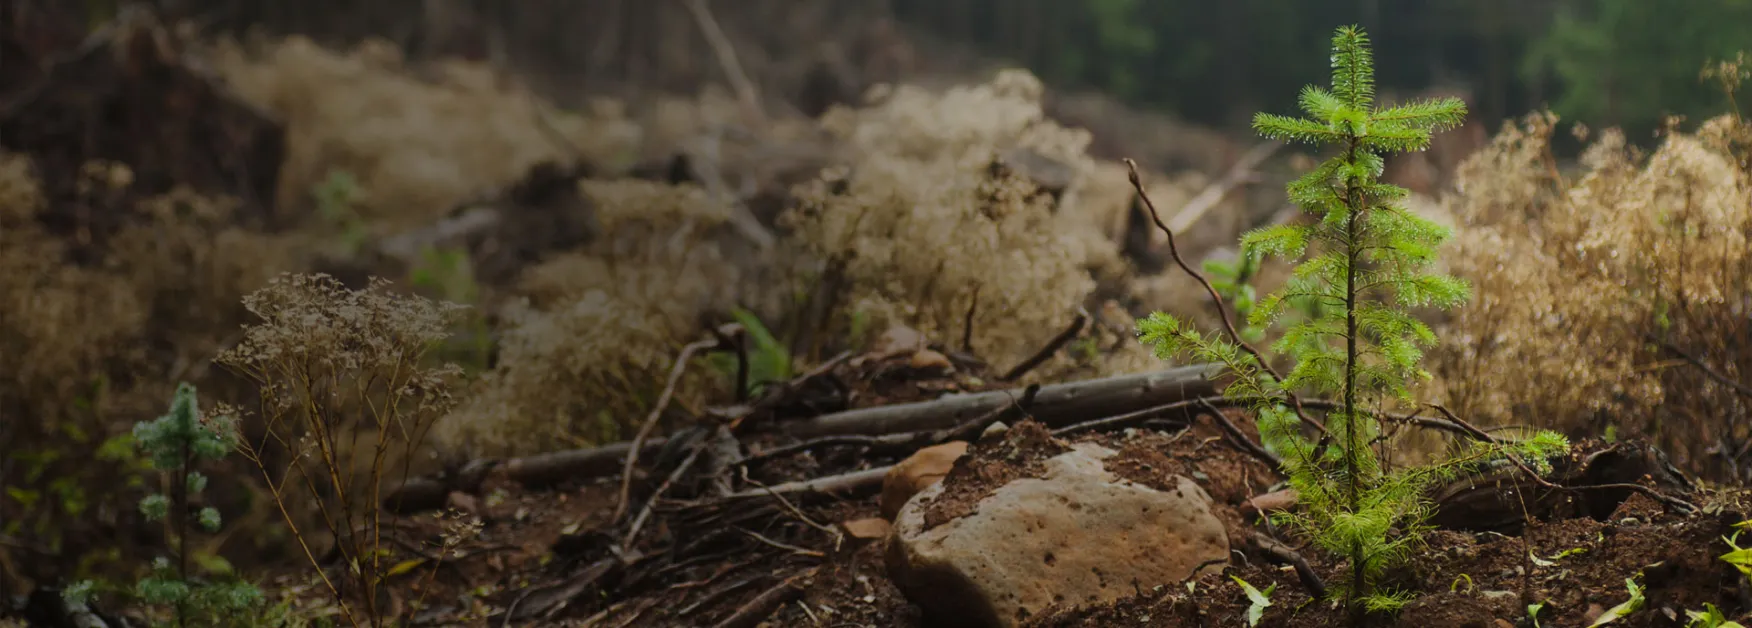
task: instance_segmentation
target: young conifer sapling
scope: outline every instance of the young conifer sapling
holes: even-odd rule
[[[1289,199],[1315,220],[1260,228],[1242,237],[1243,255],[1274,255],[1299,262],[1283,289],[1260,300],[1248,317],[1254,326],[1273,325],[1293,302],[1327,305],[1284,326],[1272,350],[1294,362],[1279,382],[1237,338],[1201,334],[1171,315],[1157,313],[1140,322],[1140,337],[1164,359],[1184,354],[1225,365],[1236,376],[1223,394],[1256,409],[1262,441],[1282,458],[1284,470],[1300,496],[1300,511],[1280,514],[1280,522],[1348,561],[1347,572],[1332,590],[1359,621],[1364,611],[1396,609],[1404,600],[1379,590],[1376,582],[1384,570],[1416,548],[1430,506],[1423,489],[1491,459],[1514,455],[1543,473],[1546,456],[1568,447],[1562,436],[1546,432],[1519,442],[1479,443],[1456,458],[1421,467],[1388,469],[1376,444],[1382,433],[1378,415],[1388,402],[1411,403],[1410,386],[1431,376],[1419,366],[1425,348],[1437,339],[1431,329],[1412,315],[1413,308],[1458,306],[1470,296],[1464,281],[1432,270],[1438,247],[1450,236],[1447,229],[1405,208],[1408,190],[1380,181],[1386,154],[1427,149],[1433,133],[1461,125],[1467,112],[1459,99],[1447,98],[1383,107],[1375,103],[1372,60],[1366,35],[1357,27],[1343,27],[1332,38],[1332,87],[1306,86],[1299,99],[1305,118],[1258,113],[1254,129],[1267,138],[1338,148],[1335,154],[1286,187]],[[1336,396],[1336,409],[1326,415],[1317,440],[1304,433],[1303,414],[1290,408],[1291,393]]]

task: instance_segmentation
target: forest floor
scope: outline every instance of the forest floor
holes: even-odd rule
[[[1040,475],[1043,461],[1083,443],[1118,452],[1104,463],[1116,482],[1172,492],[1177,478],[1191,478],[1210,498],[1211,514],[1222,523],[1232,560],[1185,581],[1120,591],[1097,603],[1041,609],[1016,623],[1031,626],[1243,626],[1254,606],[1240,582],[1271,593],[1257,625],[1296,628],[1343,625],[1342,613],[1309,589],[1312,582],[1339,582],[1346,566],[1260,519],[1261,499],[1279,492],[1284,482],[1251,445],[1259,438],[1245,411],[1200,412],[1189,403],[1222,401],[1205,377],[1150,380],[1064,369],[1034,387],[970,354],[967,346],[896,327],[887,335],[917,337],[901,350],[852,346],[748,400],[725,395],[692,408],[695,423],[646,442],[480,461],[467,473],[418,478],[419,503],[383,527],[390,577],[381,594],[411,625],[700,626],[932,626],[932,620],[894,581],[893,514],[883,507],[893,471],[924,447],[966,441],[971,447],[942,475],[943,491],[926,518],[964,518],[997,488]],[[1635,442],[1577,442],[1548,486],[1509,472],[1472,475],[1435,491],[1435,514],[1424,544],[1380,584],[1409,602],[1395,615],[1368,619],[1368,626],[1586,627],[1639,591],[1640,605],[1611,625],[1631,628],[1687,625],[1687,613],[1714,604],[1733,616],[1752,610],[1748,578],[1724,560],[1737,524],[1752,515],[1743,495],[1695,488],[1654,449]],[[216,92],[148,37],[116,40],[123,70],[172,71],[173,79],[126,72],[73,73],[42,82],[6,112],[16,149],[34,156],[42,178],[65,192],[81,184],[89,147],[68,137],[102,138],[109,159],[132,163],[134,176],[162,188],[180,185],[251,199],[238,223],[295,223],[268,210],[279,191],[258,176],[262,168],[277,171],[291,150],[266,115]],[[140,216],[67,203],[42,213],[43,228],[69,243],[68,266],[93,265],[107,234]],[[318,615],[333,598],[304,563],[252,565],[272,597]],[[496,202],[526,211],[596,175],[582,167],[562,173],[546,162],[523,170]],[[512,224],[483,247],[510,261],[502,283],[563,245],[551,241],[565,226]],[[1161,266],[1161,252],[1126,188],[1117,240],[1138,239]],[[723,184],[677,170],[678,159],[642,165],[631,177],[667,183]],[[1101,323],[1084,311],[1066,336],[1009,351],[1063,357],[1069,338]],[[109,115],[80,120],[59,113],[95,94],[121,103]],[[1186,248],[1214,251],[1238,229],[1206,225]],[[955,393],[1009,395],[996,405],[942,410]],[[726,159],[721,170],[763,172],[758,188],[786,188],[765,166]],[[397,267],[383,258],[365,258],[343,268],[360,275]],[[1123,131],[1102,133],[1109,150],[1129,151]],[[103,64],[104,54],[59,58],[35,41],[60,62]],[[1233,162],[1204,155],[1162,157],[1159,161]],[[1084,352],[1118,345],[1089,333]],[[643,456],[630,474],[621,467],[629,449]],[[1244,206],[1225,213],[1237,224],[1255,212]],[[706,454],[727,441],[741,457]],[[461,217],[427,211],[428,224]],[[459,535],[458,521],[473,519],[480,527]],[[894,408],[879,420],[859,411]],[[1218,172],[1198,179],[1221,187]],[[190,139],[230,144],[218,150]],[[1135,249],[1125,263],[1144,265]],[[530,469],[553,464],[539,479]]]
[[[888,526],[883,525],[876,486],[731,502],[673,497],[651,543],[618,550],[607,518],[616,500],[616,477],[531,492],[503,478],[487,480],[477,495],[451,499],[485,521],[485,528],[429,580],[410,570],[391,590],[399,600],[423,599],[422,623],[500,625],[505,611],[545,626],[933,626],[889,578]],[[1744,605],[1748,579],[1719,557],[1733,550],[1727,540],[1748,514],[1743,494],[1670,492],[1681,511],[1636,491],[1550,491],[1525,483],[1472,479],[1470,498],[1513,500],[1519,513],[1451,499],[1439,506],[1455,511],[1437,521],[1531,521],[1530,525],[1457,525],[1437,530],[1382,584],[1410,601],[1396,616],[1368,621],[1367,626],[1588,627],[1607,610],[1631,600],[1626,580],[1634,581],[1644,601],[1612,626],[1687,626],[1686,612],[1713,604],[1729,612]],[[972,511],[983,490],[1029,475],[1029,466],[1077,442],[1095,442],[1119,452],[1107,467],[1128,482],[1168,489],[1176,476],[1192,477],[1210,494],[1237,553],[1228,566],[1175,585],[1136,591],[1109,602],[1049,610],[1024,622],[1027,626],[1243,626],[1253,604],[1237,579],[1267,592],[1271,603],[1257,625],[1299,628],[1344,625],[1344,613],[1312,595],[1294,569],[1247,539],[1270,528],[1248,504],[1280,481],[1264,464],[1240,448],[1205,416],[1187,424],[1164,420],[1115,431],[1091,431],[1056,439],[1038,429],[1014,452],[976,445],[945,480],[957,487],[934,505],[952,518]],[[866,456],[850,445],[768,460],[751,472],[773,485],[890,464],[894,460]],[[438,544],[447,514],[410,516],[403,545]],[[1634,464],[1597,462],[1625,446],[1596,441],[1575,445],[1574,459],[1592,459],[1613,475]],[[1301,552],[1325,583],[1341,579],[1345,565],[1311,549]],[[1231,419],[1253,436],[1244,413],[1230,413]]]

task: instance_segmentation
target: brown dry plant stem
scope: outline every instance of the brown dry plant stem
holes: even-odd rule
[[[628,509],[632,479],[643,443],[652,433],[660,416],[666,410],[687,365],[695,353],[720,345],[717,340],[699,340],[685,346],[678,355],[672,367],[665,386],[633,440],[624,465],[619,491],[619,496],[614,513],[610,518],[610,522],[619,522]]]
[[[1226,334],[1230,340],[1255,359],[1262,369],[1276,381],[1282,381],[1283,377],[1259,351],[1241,337],[1234,324],[1225,302],[1207,278],[1188,264],[1179,252],[1173,231],[1163,222],[1156,207],[1145,190],[1135,161],[1129,158],[1123,160],[1127,167],[1129,181],[1146,208],[1154,225],[1165,234],[1171,256],[1177,266],[1194,279],[1204,288],[1218,312]],[[1311,418],[1304,412],[1300,398],[1293,391],[1285,390],[1285,394],[1301,421],[1316,428],[1323,436],[1323,440],[1331,436],[1324,424]]]
[[[682,0],[684,4],[699,27],[722,67],[738,98],[749,116],[759,119],[763,115],[758,92],[740,62],[731,41],[725,34],[712,14],[705,0]]]
[[[1012,382],[1024,375],[1049,359],[1067,344],[1078,336],[1086,325],[1089,319],[1088,312],[1080,309],[1071,323],[1063,330],[1052,338],[1034,354],[1001,375],[999,380],[1005,382]]]
[[[1680,513],[1691,513],[1697,510],[1696,506],[1686,501],[1660,493],[1652,488],[1638,484],[1623,483],[1600,484],[1575,487],[1567,487],[1551,482],[1541,475],[1518,456],[1510,452],[1506,452],[1505,457],[1533,482],[1542,488],[1555,491],[1572,492],[1583,490],[1614,489],[1626,490],[1640,493]],[[1437,404],[1428,405],[1441,413],[1450,421],[1463,427],[1477,439],[1483,442],[1495,443],[1499,440],[1462,419],[1444,406]]]
[[[1657,342],[1664,348],[1698,369],[1713,381],[1728,387],[1737,393],[1748,398],[1752,398],[1752,388],[1724,375],[1701,360],[1669,341],[1657,339],[1653,334],[1645,334],[1645,337],[1652,341]]]
[[[331,277],[320,275],[283,275],[243,299],[245,307],[263,322],[245,327],[243,340],[216,360],[259,387],[261,436],[244,440],[239,449],[255,465],[299,545],[352,625],[386,626],[388,609],[378,595],[385,575],[381,489],[399,464],[403,476],[434,421],[452,407],[451,387],[462,371],[454,365],[429,365],[428,353],[448,337],[464,306],[390,293],[387,280],[374,279],[364,290],[350,290]],[[338,583],[328,577],[323,562],[314,551],[304,503],[314,504],[314,517],[334,540],[329,554],[339,557],[347,577]]]

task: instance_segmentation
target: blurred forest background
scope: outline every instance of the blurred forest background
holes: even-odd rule
[[[1328,61],[1319,55],[1333,23],[1357,23],[1375,35],[1381,85],[1410,91],[1435,87],[1468,93],[1476,115],[1493,129],[1498,121],[1547,106],[1560,115],[1599,127],[1621,126],[1644,138],[1668,113],[1695,117],[1719,107],[1719,92],[1697,81],[1699,66],[1742,50],[1752,29],[1752,2],[1733,0],[1243,0],[1219,3],[1133,0],[899,0],[835,1],[749,0],[715,7],[721,20],[756,31],[766,24],[777,41],[751,54],[796,62],[828,48],[827,56],[862,57],[863,48],[884,44],[880,35],[782,42],[796,25],[857,23],[893,17],[914,33],[977,48],[978,52],[1022,64],[1058,88],[1089,88],[1207,125],[1241,131],[1253,110],[1288,110],[1305,79],[1323,74]],[[167,4],[230,30],[253,28],[353,39],[371,35],[390,37],[412,51],[493,55],[575,78],[570,87],[636,84],[645,88],[694,86],[714,72],[689,50],[700,45],[686,14],[667,3],[624,0],[388,0],[363,4],[338,0],[290,3],[258,0],[163,0]],[[923,71],[946,58],[934,53],[907,60]],[[91,0],[95,18],[110,0]]]
[[[1160,309],[1217,323],[1202,287],[1175,271],[1119,160],[1135,159],[1189,262],[1225,268],[1225,295],[1237,308],[1288,275],[1280,264],[1237,271],[1235,238],[1248,229],[1299,218],[1282,185],[1313,163],[1304,151],[1258,140],[1246,127],[1254,112],[1292,113],[1301,86],[1326,81],[1332,29],[1355,22],[1373,35],[1383,100],[1456,94],[1473,112],[1468,124],[1387,165],[1386,178],[1412,190],[1411,208],[1458,228],[1444,260],[1475,286],[1475,302],[1438,323],[1428,394],[1483,424],[1552,426],[1574,437],[1645,437],[1662,445],[1681,469],[1730,484],[1752,480],[1752,200],[1752,141],[1737,112],[1744,63],[1708,79],[1702,70],[1752,47],[1752,0],[153,0],[0,0],[0,595],[101,574],[138,572],[163,536],[132,507],[154,476],[131,438],[133,425],[159,415],[180,381],[198,385],[203,405],[255,406],[262,388],[213,361],[265,318],[243,304],[281,273],[327,273],[355,289],[383,276],[404,292],[472,306],[438,354],[464,372],[411,473],[455,478],[468,461],[625,441],[646,419],[660,435],[691,426],[717,404],[746,400],[754,379],[784,382],[837,356],[864,352],[900,327],[937,349],[929,387],[902,380],[903,399],[1001,385],[993,374],[1057,346],[1009,384],[1071,381],[1165,368],[1135,337],[1135,317]],[[228,525],[199,552],[259,565],[300,562],[256,469],[230,458],[210,494]],[[692,368],[677,350],[733,321],[759,340],[754,367],[703,359]],[[240,426],[250,439],[276,428],[257,415]]]

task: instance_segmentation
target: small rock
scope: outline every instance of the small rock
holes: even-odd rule
[[[884,479],[880,506],[883,516],[892,520],[906,502],[921,491],[939,482],[952,467],[955,461],[966,454],[969,444],[964,441],[953,441],[920,450],[894,466],[887,474]]]
[[[953,365],[947,356],[940,352],[929,349],[922,349],[913,353],[909,361],[909,366],[913,369],[921,371],[946,372],[953,370]]]
[[[1170,478],[1176,489],[1162,491],[1121,479],[1106,470],[1103,461],[1115,452],[1085,442],[1046,461],[1043,477],[1018,479],[993,490],[971,514],[927,528],[924,517],[933,499],[947,489],[942,482],[924,490],[901,508],[888,549],[887,560],[894,583],[938,625],[1009,627],[1055,603],[1070,607],[1110,602],[1161,586],[1178,585],[1204,563],[1229,556],[1228,532],[1211,510],[1212,498],[1189,477]]]
[[[1252,514],[1258,512],[1273,512],[1286,510],[1295,506],[1299,497],[1297,491],[1291,487],[1281,490],[1252,497],[1240,507],[1243,514]]]
[[[447,495],[446,502],[446,508],[452,509],[469,514],[479,514],[479,500],[474,496],[458,491],[452,491]]]
[[[875,342],[871,348],[871,352],[880,356],[898,356],[925,350],[928,342],[924,335],[912,328],[898,325],[889,328]]]
[[[842,522],[842,526],[851,537],[865,540],[885,538],[891,531],[891,525],[888,520],[881,518],[865,518]]]
[[[998,421],[988,425],[978,438],[982,441],[991,438],[1000,437],[1008,431],[1009,426],[1002,421]]]

